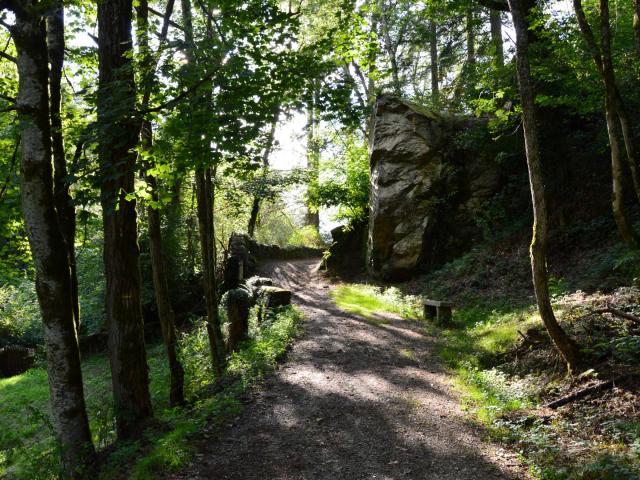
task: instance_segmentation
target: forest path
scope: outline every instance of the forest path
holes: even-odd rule
[[[419,323],[385,315],[383,323],[371,322],[337,309],[329,295],[331,285],[315,271],[318,260],[267,263],[259,273],[271,276],[278,285],[294,290],[294,301],[305,313],[304,332],[295,342],[284,364],[266,381],[263,389],[253,395],[250,403],[233,423],[221,428],[203,432],[193,464],[172,479],[298,480],[414,479],[461,480],[521,479],[528,477],[514,455],[482,439],[466,421],[449,378],[434,354],[435,340],[425,335]]]

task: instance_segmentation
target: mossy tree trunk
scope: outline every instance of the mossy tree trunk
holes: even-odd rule
[[[625,206],[624,171],[622,159],[622,142],[626,145],[628,163],[631,171],[636,194],[640,200],[640,177],[637,166],[637,154],[630,122],[617,86],[611,57],[609,25],[608,2],[604,0],[600,2],[601,16],[601,41],[599,46],[596,41],[595,36],[586,18],[581,0],[573,0],[574,11],[584,40],[602,80],[605,99],[605,116],[610,147],[612,170],[612,209],[620,237],[629,247],[636,248],[640,245],[640,240],[633,227]],[[618,120],[622,129],[622,139],[620,134],[616,119]]]
[[[556,348],[566,363],[569,371],[577,370],[580,359],[578,347],[557,322],[550,300],[546,259],[548,235],[548,216],[542,167],[535,101],[535,94],[530,72],[529,53],[529,28],[528,15],[535,2],[519,0],[509,0],[509,5],[513,20],[516,37],[516,54],[518,82],[522,108],[522,119],[534,217],[533,236],[530,248],[530,252],[534,289],[540,316]]]
[[[36,271],[36,290],[43,321],[49,385],[52,423],[60,446],[61,458],[61,473],[63,478],[76,478],[82,475],[94,454],[89,428],[84,398],[80,355],[77,341],[72,290],[71,273],[68,256],[60,253],[67,251],[55,206],[52,161],[50,110],[48,88],[48,56],[45,21],[34,4],[24,3],[10,5],[16,20],[10,31],[16,46],[19,87],[16,105],[21,131],[21,188],[23,217]]]

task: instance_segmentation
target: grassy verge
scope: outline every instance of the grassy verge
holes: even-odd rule
[[[197,327],[181,337],[181,352],[186,372],[186,390],[189,402],[189,408],[169,409],[168,404],[168,371],[163,345],[150,346],[148,352],[151,382],[150,387],[157,422],[137,441],[114,446],[115,426],[112,407],[106,399],[111,399],[111,384],[107,356],[97,355],[83,361],[85,394],[94,442],[99,451],[105,452],[105,460],[99,478],[155,479],[160,472],[167,472],[179,468],[191,458],[193,434],[207,424],[218,424],[243,409],[240,396],[274,368],[279,358],[283,355],[299,327],[302,317],[300,312],[293,308],[285,308],[258,327],[253,315],[251,321],[251,337],[239,352],[232,355],[224,380],[226,387],[214,395],[208,393],[207,388],[214,379],[210,366],[205,326]],[[24,374],[0,381],[0,477],[23,479],[56,479],[57,468],[54,441],[47,414],[48,392],[46,372],[43,368],[35,368]]]
[[[359,315],[370,321],[377,323],[385,321],[376,314],[383,313],[387,313],[398,314],[405,318],[418,318],[420,315],[420,308],[415,298],[402,295],[400,291],[396,288],[392,287],[384,289],[372,285],[360,284],[343,284],[338,286],[331,291],[331,296],[338,307],[345,311]]]
[[[638,399],[633,393],[608,392],[602,398],[576,404],[551,413],[539,408],[545,398],[554,397],[571,387],[572,382],[588,381],[588,378],[568,380],[542,328],[535,306],[520,302],[491,302],[467,299],[463,306],[454,311],[454,323],[448,328],[439,328],[425,323],[425,332],[441,339],[438,354],[453,373],[465,408],[494,439],[511,445],[529,466],[532,477],[543,480],[628,480],[640,478],[640,423],[635,413]],[[611,320],[583,316],[588,301],[598,300],[578,292],[574,296],[557,294],[554,307],[557,315],[573,337],[577,338],[594,363],[600,361],[592,355],[595,351],[602,358],[619,357],[626,366],[638,361],[639,351],[634,350],[635,359],[616,346],[624,339],[635,338],[622,323],[614,330]],[[415,303],[417,297],[403,297],[399,292],[394,294],[392,301],[384,301],[384,292],[366,285],[353,284],[338,287],[334,293],[334,299],[339,307],[354,313],[366,312],[373,316],[376,311],[398,313],[400,306]]]

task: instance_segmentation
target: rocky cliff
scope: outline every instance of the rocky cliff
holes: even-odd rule
[[[433,267],[450,260],[471,246],[481,235],[478,219],[479,214],[500,187],[500,170],[492,155],[479,154],[469,143],[476,136],[488,137],[484,123],[476,119],[440,115],[393,96],[384,95],[378,98],[373,118],[370,142],[370,211],[367,252],[367,263],[370,273],[388,280],[401,280],[413,274],[420,266]]]

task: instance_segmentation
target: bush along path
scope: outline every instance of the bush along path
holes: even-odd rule
[[[388,314],[366,318],[346,313],[335,306],[330,296],[331,287],[315,270],[315,262],[306,260],[265,265],[261,273],[273,277],[276,283],[295,292],[294,299],[306,316],[304,332],[293,346],[286,361],[252,397],[244,411],[221,427],[209,426],[200,434],[192,465],[168,478],[175,479],[436,479],[440,480],[515,479],[527,478],[524,468],[511,453],[489,442],[466,421],[448,376],[435,358],[435,339],[425,336],[419,323]]]

